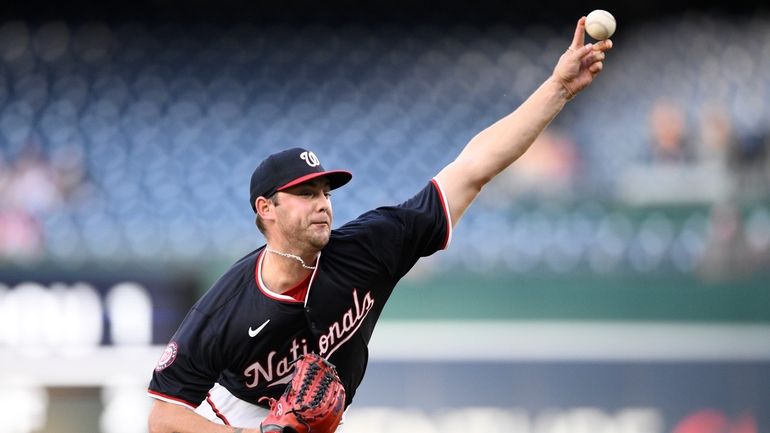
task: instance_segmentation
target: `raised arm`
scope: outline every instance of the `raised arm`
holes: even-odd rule
[[[589,85],[597,74],[601,72],[606,51],[612,47],[612,42],[607,40],[592,44],[584,44],[585,17],[581,17],[578,21],[572,43],[560,58],[551,76],[513,112],[479,133],[469,142],[456,159],[439,172],[436,178],[445,193],[454,226],[484,186],[498,174],[521,156],[570,99]]]

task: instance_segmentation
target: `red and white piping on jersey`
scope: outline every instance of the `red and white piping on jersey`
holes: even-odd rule
[[[445,194],[440,184],[436,178],[433,178],[431,181],[434,185],[439,195],[440,199],[447,221],[447,231],[444,243],[441,250],[448,248],[451,242],[453,230],[452,220],[447,199]]]
[[[195,410],[197,406],[179,398],[170,396],[159,392],[147,389],[147,394],[151,397],[168,403],[175,404],[181,406],[186,407],[192,410]]]
[[[265,254],[265,248],[260,253],[258,259],[255,273],[257,286],[264,295],[272,299],[284,302],[295,303],[301,302],[290,296],[274,292],[268,289],[262,279],[262,266]],[[316,268],[312,273],[305,296],[304,305],[307,306],[308,297],[315,277],[320,263],[320,253],[319,251]]]
[[[208,393],[206,400],[213,412],[225,425],[229,426],[231,425],[227,418],[226,419],[225,415],[220,412],[211,398],[211,393]]]

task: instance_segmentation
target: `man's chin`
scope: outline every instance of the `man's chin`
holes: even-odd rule
[[[320,250],[324,248],[328,243],[328,239],[324,242],[315,242],[317,241],[312,242],[312,245],[315,249]]]
[[[330,238],[330,234],[328,231],[325,234],[321,235],[313,236],[310,240],[311,245],[315,248],[319,249],[319,250],[323,248],[328,244]]]

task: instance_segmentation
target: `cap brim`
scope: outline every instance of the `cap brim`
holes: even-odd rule
[[[306,175],[293,180],[277,188],[276,191],[281,191],[286,189],[309,181],[321,177],[326,177],[330,183],[330,187],[332,190],[340,187],[349,182],[352,178],[352,173],[342,170],[330,170],[332,171],[317,172]]]

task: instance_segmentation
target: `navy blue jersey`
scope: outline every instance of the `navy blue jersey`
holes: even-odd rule
[[[193,307],[178,329],[155,370],[148,391],[154,397],[196,408],[216,381],[238,398],[256,404],[261,397],[278,398],[290,379],[293,361],[305,353],[316,352],[335,364],[346,390],[348,406],[364,376],[368,358],[367,345],[384,306],[398,280],[408,272],[419,259],[447,246],[451,235],[451,223],[443,194],[435,180],[414,196],[398,206],[382,207],[364,214],[332,232],[327,246],[322,250],[310,280],[305,302],[268,291],[261,282],[260,273],[264,247],[259,248],[234,264]]]

